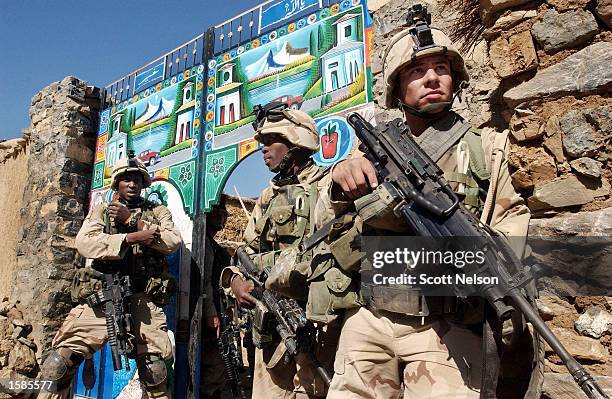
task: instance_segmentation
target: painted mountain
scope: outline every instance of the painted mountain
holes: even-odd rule
[[[308,48],[293,48],[289,42],[285,42],[282,48],[274,54],[272,49],[269,50],[267,55],[256,62],[246,66],[246,72],[250,79],[281,69],[287,65],[308,55],[309,55]]]
[[[170,115],[174,106],[174,101],[167,100],[162,97],[157,105],[153,105],[149,100],[144,111],[141,116],[138,117],[135,122],[135,125],[139,125],[143,124],[150,123],[163,118]]]

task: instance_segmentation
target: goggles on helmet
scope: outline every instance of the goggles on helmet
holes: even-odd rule
[[[259,104],[252,108],[256,118],[252,125],[256,131],[262,128],[266,120],[270,122],[278,122],[284,119],[286,119],[298,126],[302,126],[304,125],[297,120],[288,112],[288,104],[283,102],[273,102],[263,106]]]

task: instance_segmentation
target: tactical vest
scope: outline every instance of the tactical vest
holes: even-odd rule
[[[333,254],[336,263],[325,272],[325,280],[332,295],[331,301],[337,301],[340,294],[342,301],[341,306],[345,308],[365,305],[371,305],[379,309],[411,315],[424,316],[435,313],[452,313],[456,311],[456,299],[440,297],[425,302],[419,290],[409,286],[370,286],[362,285],[355,287],[355,281],[349,281],[352,276],[358,282],[364,253],[360,252],[359,237],[363,234],[378,234],[372,230],[385,230],[387,234],[406,235],[405,225],[398,220],[393,211],[395,204],[389,194],[382,185],[371,193],[356,200],[355,205],[357,215],[342,226],[338,226],[336,239],[328,245],[329,252]],[[454,172],[445,172],[445,178],[449,181],[468,209],[479,217],[484,207],[490,177],[482,145],[480,131],[470,128],[459,141],[447,151],[456,151],[458,164],[460,160],[459,152],[467,153],[467,162],[462,169],[459,165]],[[466,314],[462,320],[466,324],[480,321],[470,314]],[[347,293],[346,289],[354,289],[354,294]],[[334,309],[327,309],[329,314]],[[320,291],[317,295],[324,297]],[[348,303],[349,298],[354,301]]]
[[[84,300],[94,292],[102,288],[103,282],[103,273],[118,273],[122,275],[129,275],[133,285],[132,289],[134,293],[145,293],[151,296],[153,302],[160,306],[167,304],[175,288],[174,278],[167,272],[168,266],[165,256],[150,248],[136,244],[128,247],[122,260],[93,260],[92,265],[78,270],[74,278],[71,293],[73,301],[78,302]],[[160,223],[153,210],[157,205],[146,200],[141,207],[129,209],[132,215],[140,214],[140,220],[157,225]],[[105,232],[109,234],[126,234],[136,231],[127,225],[115,223],[109,220],[105,205],[103,219],[105,226]]]
[[[262,205],[263,216],[256,222],[255,229],[256,234],[259,238],[257,253],[253,255],[254,261],[259,267],[273,267],[281,250],[291,247],[297,247],[307,235],[311,234],[314,226],[311,222],[313,218],[317,189],[316,182],[311,184],[310,191],[311,195],[302,187],[298,185],[286,185],[278,188],[276,194],[269,203]]]

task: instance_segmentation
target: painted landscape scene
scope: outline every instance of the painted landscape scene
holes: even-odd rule
[[[120,106],[111,114],[110,119],[105,158],[105,186],[115,163],[128,155],[126,150],[134,150],[135,154],[147,167],[150,172],[170,166],[192,158],[192,147],[199,131],[194,123],[199,115],[199,110],[196,110],[196,89],[195,76],[180,81],[163,89],[159,83],[157,88],[151,88],[151,94],[128,105]]]
[[[313,16],[289,25],[282,37],[279,32],[286,28],[271,32],[250,43],[250,49],[246,51],[239,49],[237,57],[216,65],[215,78],[215,105],[209,114],[214,112],[214,148],[221,148],[253,136],[253,130],[251,124],[253,120],[252,109],[254,105],[278,101],[287,102],[290,108],[301,110],[318,119],[367,102],[363,16],[361,7],[355,7],[317,21]]]

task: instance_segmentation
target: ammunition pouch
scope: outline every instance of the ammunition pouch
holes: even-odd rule
[[[269,343],[272,342],[274,321],[274,316],[261,301],[257,301],[256,305],[251,312],[252,312],[252,327],[253,343],[256,347],[261,349]]]
[[[89,267],[85,267],[83,268],[79,268],[74,275],[70,291],[72,301],[75,303],[80,303],[86,300],[90,296],[96,292],[100,291],[103,287],[103,274]]]
[[[173,276],[167,273],[162,273],[155,277],[149,277],[144,288],[144,293],[150,296],[154,304],[160,307],[162,307],[169,303],[176,290],[176,282]]]
[[[306,308],[306,314],[308,319],[318,323],[328,324],[334,321],[343,310],[363,306],[363,302],[359,294],[357,284],[358,279],[354,278],[353,273],[345,271],[343,268],[336,267],[337,263],[333,255],[327,251],[323,243],[320,253],[315,256],[312,261],[313,273],[309,280],[309,290]]]

